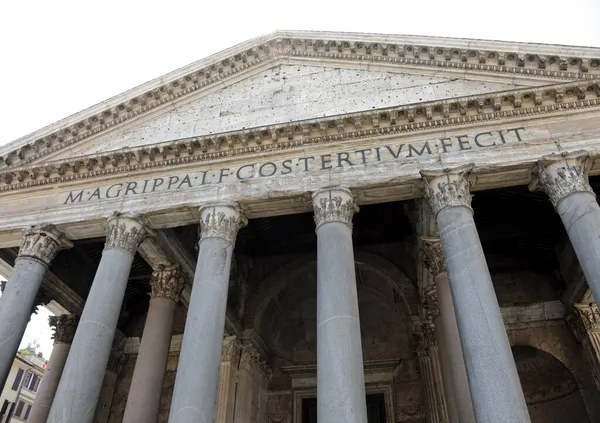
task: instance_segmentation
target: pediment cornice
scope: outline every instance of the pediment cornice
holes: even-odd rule
[[[226,81],[274,60],[288,58],[312,60],[396,65],[417,68],[436,68],[466,72],[492,73],[546,79],[550,82],[558,80],[592,80],[600,76],[600,49],[428,37],[310,32],[276,32],[270,35],[251,40],[155,80],[7,145],[0,150],[0,169],[21,166],[40,161],[45,157],[139,117],[161,107]]]
[[[511,119],[549,116],[553,114],[600,107],[600,79],[589,81],[580,81],[435,101],[329,117],[254,128],[213,135],[175,140],[167,142],[47,163],[21,166],[0,172],[0,192],[6,192],[58,183],[90,179],[166,167],[281,151],[317,145],[403,134]]]

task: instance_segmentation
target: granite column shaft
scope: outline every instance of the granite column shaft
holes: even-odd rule
[[[332,423],[363,423],[367,422],[363,361],[352,235],[352,216],[358,209],[350,191],[341,187],[329,187],[313,193],[313,203],[315,216],[317,239],[317,387],[317,405],[318,421]]]
[[[547,193],[551,202],[562,221],[577,256],[585,277],[596,301],[600,301],[600,209],[595,194],[588,181],[588,170],[591,163],[588,155],[584,152],[576,152],[568,154],[548,156],[539,161],[537,167],[537,173],[530,186],[530,190],[541,190]]]
[[[39,387],[27,421],[30,423],[46,423],[70,349],[78,322],[78,317],[75,315],[64,315],[60,316],[51,316],[49,320],[51,326],[55,327],[54,339],[55,341],[54,346]]]
[[[471,196],[469,191],[468,172],[470,168],[463,167],[446,172],[422,172],[427,184],[425,195],[436,216],[451,289],[476,420],[488,423],[531,423],[513,356],[490,275],[473,218],[473,213],[470,204]]]
[[[434,285],[427,294],[427,302],[434,321],[437,342],[440,349],[443,376],[448,408],[451,419],[463,423],[476,423],[463,354],[450,287],[441,245],[439,238],[422,237],[422,242],[425,262],[434,276]]]
[[[178,367],[169,417],[169,423],[200,423],[213,422],[215,418],[227,299],[232,256],[238,230],[247,223],[238,205],[230,203],[217,203],[200,207],[201,238],[199,242],[199,254],[183,337]]]
[[[160,266],[160,268],[153,272],[151,284],[152,294],[140,346],[129,392],[123,419],[123,423],[141,423],[156,422],[158,418],[165,374],[169,352],[173,326],[175,309],[183,287],[183,282],[178,266]]]
[[[43,224],[25,229],[19,252],[12,271],[0,300],[0,386],[4,386],[20,343],[30,318],[41,283],[50,263],[60,250],[71,247],[72,243],[52,224]]]
[[[134,255],[141,241],[148,235],[148,231],[139,219],[117,213],[108,219],[105,247],[76,332],[48,419],[48,423],[89,423],[93,420],[110,354],[120,312]]]

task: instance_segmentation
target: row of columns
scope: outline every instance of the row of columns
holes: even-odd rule
[[[452,384],[446,384],[460,422],[512,423],[529,422],[527,409],[489,272],[474,222],[469,189],[469,166],[445,171],[422,171],[426,185],[424,195],[435,215],[439,231],[439,241],[423,239],[423,244],[442,251],[444,267],[435,269],[432,258],[440,317],[435,335],[441,342],[450,364],[442,371],[452,379]],[[343,187],[327,187],[312,194],[318,250],[317,314],[318,420],[333,423],[363,423],[367,420],[355,270],[352,241],[352,218],[358,208],[350,190]],[[169,419],[171,423],[189,423],[214,421],[216,409],[228,286],[232,255],[237,233],[248,222],[236,203],[217,203],[201,206],[199,253],[178,366],[186,371],[177,373]],[[134,254],[144,238],[152,235],[152,231],[138,217],[116,213],[107,220],[106,241],[99,266],[70,348],[47,419],[50,423],[89,423],[93,420]],[[563,221],[593,293],[600,296],[600,210],[587,179],[588,158],[584,155],[572,154],[541,159],[531,188],[546,191]],[[153,295],[124,418],[127,423],[155,421],[162,386],[174,309],[181,287],[181,278],[176,268],[167,267],[158,270],[153,277]],[[11,363],[26,326],[34,299],[49,263],[59,251],[72,245],[53,225],[42,225],[25,231],[20,252],[0,304],[0,383],[4,383]],[[45,384],[50,393],[56,383],[55,377]],[[39,408],[48,410],[48,396],[45,401]],[[468,385],[471,402],[465,394]]]

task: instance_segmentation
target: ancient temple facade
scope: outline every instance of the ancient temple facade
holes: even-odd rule
[[[52,319],[56,344],[28,421],[35,423],[530,423],[600,422],[600,315],[594,298],[600,296],[600,160],[600,49],[429,37],[313,32],[278,32],[240,44],[149,82],[0,148],[0,272],[9,279],[0,300],[0,380],[3,384],[33,308],[51,302],[67,313]]]

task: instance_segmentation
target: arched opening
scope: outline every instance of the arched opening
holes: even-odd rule
[[[525,346],[516,346],[512,349],[531,419],[532,423],[586,423],[590,422],[583,399],[574,377],[566,367],[556,358],[550,354],[541,350]]]

